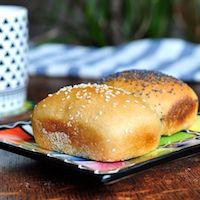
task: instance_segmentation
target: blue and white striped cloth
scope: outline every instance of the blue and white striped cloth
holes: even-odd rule
[[[31,75],[63,76],[74,76],[84,78],[100,78],[109,74],[120,71],[132,69],[140,69],[157,70],[176,77],[185,81],[200,81],[200,45],[190,43],[180,39],[158,39],[154,40],[148,39],[144,39],[135,41],[115,47],[110,46],[101,48],[68,45],[62,44],[44,44],[30,49],[29,54],[29,65],[28,70]]]

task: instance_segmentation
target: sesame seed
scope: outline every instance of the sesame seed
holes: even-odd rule
[[[71,121],[68,121],[67,124],[67,126],[71,127],[72,126]]]
[[[83,97],[87,97],[88,93],[83,93]]]
[[[66,87],[62,88],[61,87],[60,91],[66,91]]]
[[[74,119],[73,116],[70,115],[69,118],[69,120],[73,120]]]
[[[52,94],[48,94],[49,97],[54,96]]]
[[[86,98],[87,99],[91,99],[91,96],[87,95]]]
[[[46,106],[46,104],[44,104],[41,106],[45,108]]]
[[[120,91],[116,91],[115,94],[118,95],[120,94]]]
[[[110,94],[112,97],[116,97],[116,95],[112,93]]]
[[[116,148],[114,148],[113,147],[112,152],[116,152]]]

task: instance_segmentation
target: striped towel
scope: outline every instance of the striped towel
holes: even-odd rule
[[[154,40],[150,39],[142,39],[114,47],[110,46],[100,48],[59,44],[44,44],[36,47],[30,48],[29,55],[29,66],[28,70],[31,75],[64,76],[72,76],[84,78],[93,78],[97,79],[112,73],[132,69],[139,69],[156,70],[176,77],[185,81],[200,81],[200,45],[190,43],[180,39],[158,39]]]

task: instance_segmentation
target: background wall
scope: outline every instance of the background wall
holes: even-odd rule
[[[34,0],[30,1],[20,0],[0,0],[0,4],[14,4],[26,6],[29,10],[30,35],[30,39],[35,42],[41,43],[46,42],[63,42],[77,44],[92,45],[96,46],[113,45],[123,43],[132,40],[143,38],[178,37],[197,43],[200,43],[200,0],[127,0],[46,0]]]

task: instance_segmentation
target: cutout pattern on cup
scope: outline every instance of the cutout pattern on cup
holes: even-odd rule
[[[0,116],[2,111],[8,112],[14,109],[17,109],[23,106],[23,104],[26,98],[26,88],[28,79],[27,74],[27,58],[28,42],[27,44],[28,37],[27,18],[27,14],[25,11],[24,14],[20,14],[16,16],[14,14],[9,16],[9,12],[5,17],[1,16],[0,19]]]

